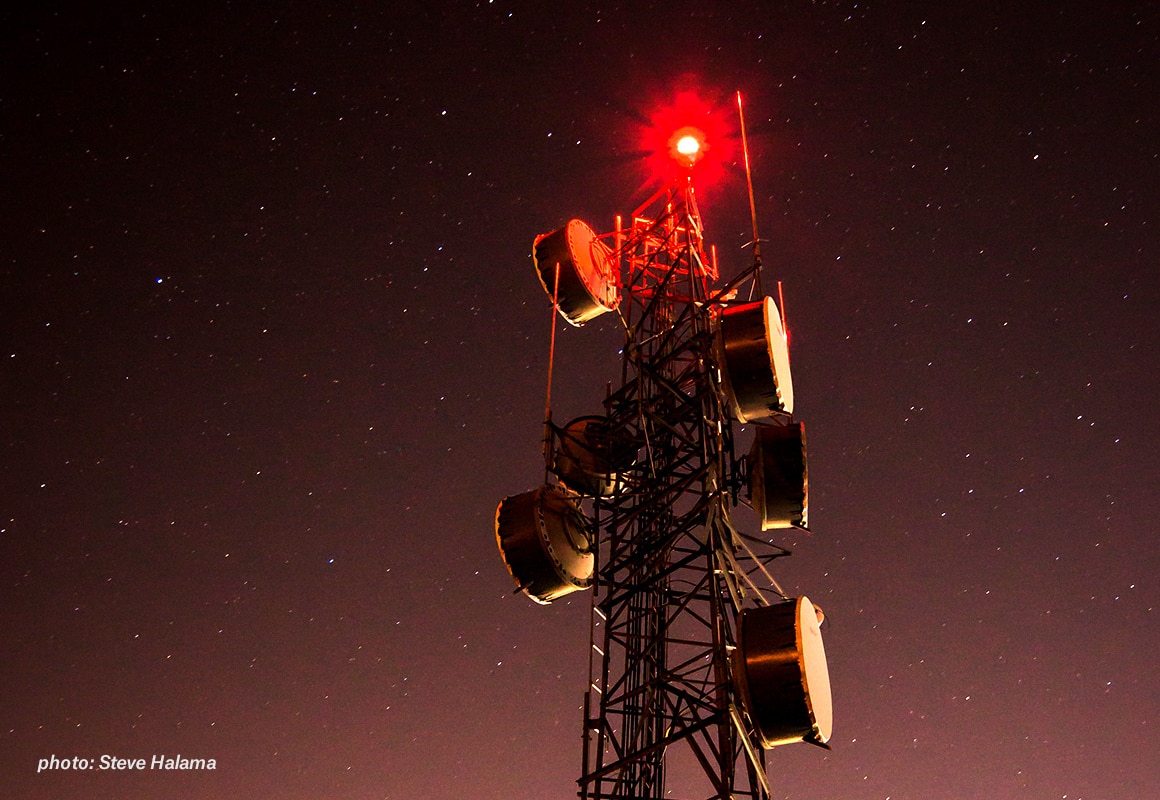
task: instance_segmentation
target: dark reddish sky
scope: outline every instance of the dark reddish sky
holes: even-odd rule
[[[809,427],[812,537],[785,537],[795,556],[777,564],[780,582],[825,606],[836,715],[832,754],[799,744],[770,754],[776,798],[1138,800],[1160,786],[1158,418],[1160,155],[1157,66],[1160,15],[1154,3],[619,3],[495,3],[263,3],[53,7],[0,12],[0,578],[0,781],[14,798],[565,799],[580,771],[580,706],[586,671],[586,598],[545,608],[513,596],[491,532],[496,501],[536,485],[550,312],[528,258],[532,238],[577,215],[604,229],[643,198],[634,127],[683,85],[727,106],[735,89],[745,92],[766,264],[784,283],[793,338],[797,412]],[[554,395],[559,416],[592,411],[618,369],[614,331],[598,324],[561,333]],[[748,264],[748,211],[739,167],[702,199],[707,229],[727,275]],[[35,772],[40,757],[165,754],[217,759],[214,773]]]

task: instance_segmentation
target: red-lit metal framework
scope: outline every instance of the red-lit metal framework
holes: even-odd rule
[[[496,531],[501,553],[519,589],[541,603],[593,586],[589,684],[584,703],[583,765],[579,795],[584,800],[661,800],[665,798],[769,798],[764,751],[778,744],[804,740],[825,746],[831,727],[829,681],[818,627],[821,616],[805,598],[786,598],[767,567],[788,552],[767,537],[744,533],[733,524],[731,512],[747,494],[763,529],[805,527],[808,507],[803,427],[792,418],[793,399],[783,321],[773,301],[761,293],[761,260],[720,286],[715,255],[706,249],[691,176],[685,175],[638,209],[627,226],[601,238],[579,220],[536,241],[533,252],[540,279],[556,310],[574,325],[615,310],[624,328],[621,382],[604,402],[604,413],[557,426],[546,413],[545,464],[557,481],[499,504]],[[750,422],[758,431],[747,457],[735,453],[734,423]],[[696,161],[696,147],[679,134],[671,139],[675,157]]]

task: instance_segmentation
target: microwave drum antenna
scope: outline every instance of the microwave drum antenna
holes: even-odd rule
[[[502,558],[518,588],[538,603],[545,604],[570,593],[588,588],[592,582],[594,559],[587,524],[574,495],[557,486],[544,485],[536,489],[503,500],[497,507],[495,525],[497,542]]]
[[[820,613],[805,596],[790,601],[744,611],[739,625],[739,646],[734,652],[734,679],[744,707],[755,727],[765,749],[804,740],[824,746],[832,732],[832,702],[829,677],[820,628]]]
[[[722,373],[722,386],[732,415],[741,422],[770,418],[778,413],[793,414],[793,392],[787,340],[777,308],[772,298],[767,296],[763,300],[725,308],[718,317],[714,349],[717,363]]]
[[[533,244],[533,261],[541,284],[550,299],[556,302],[560,314],[572,325],[579,326],[617,307],[620,301],[617,279],[616,260],[612,250],[601,240],[589,225],[578,219],[572,219],[563,227],[551,233],[536,237]]]
[[[762,530],[779,529],[795,527],[808,528],[808,471],[805,442],[804,426],[800,421],[786,425],[759,425],[756,429],[756,436],[748,457],[748,475],[751,505],[760,518]]]

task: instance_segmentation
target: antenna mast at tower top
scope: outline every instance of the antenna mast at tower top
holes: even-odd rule
[[[804,429],[795,416],[786,336],[777,302],[760,292],[760,260],[750,185],[756,263],[722,283],[714,250],[707,249],[693,185],[715,145],[701,118],[674,125],[664,142],[667,180],[656,195],[604,236],[579,220],[535,239],[532,260],[556,312],[577,327],[613,311],[624,329],[620,380],[598,412],[557,426],[546,412],[545,485],[501,501],[496,514],[496,542],[518,589],[543,604],[578,591],[592,588],[589,686],[585,694],[580,797],[584,800],[629,800],[673,798],[769,798],[765,751],[777,745],[803,740],[824,746],[832,732],[829,681],[820,631],[821,615],[805,597],[787,598],[768,569],[789,551],[733,522],[739,505],[751,506],[761,531],[808,526],[808,489]],[[740,301],[738,288],[748,283],[758,289],[758,301]],[[747,455],[737,454],[739,435],[753,436]]]
[[[761,240],[758,233],[757,220],[748,143],[741,92],[737,90],[736,97],[740,131],[751,221],[751,225],[754,256],[754,281],[758,296],[764,296],[762,285],[762,265],[760,251]]]

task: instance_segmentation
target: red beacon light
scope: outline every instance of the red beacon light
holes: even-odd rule
[[[671,103],[656,108],[639,129],[640,152],[645,156],[647,172],[652,183],[664,185],[683,184],[692,178],[700,190],[722,178],[733,153],[733,133],[725,115],[708,102],[691,91],[678,92]]]
[[[691,127],[685,127],[674,133],[671,139],[670,154],[680,165],[691,168],[702,158],[707,148],[704,140],[704,134],[701,130]]]

